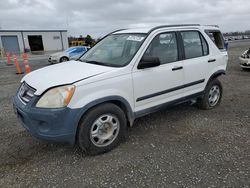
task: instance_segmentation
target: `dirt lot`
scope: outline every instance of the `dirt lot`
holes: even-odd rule
[[[250,42],[230,43],[229,56],[228,74],[221,79],[224,89],[223,101],[219,107],[210,111],[202,111],[192,106],[183,105],[153,114],[137,120],[131,129],[129,139],[114,150],[106,154],[93,157],[83,155],[78,148],[67,145],[49,143],[32,137],[19,123],[12,110],[12,98],[19,84],[21,77],[14,74],[14,67],[8,67],[0,63],[0,166],[0,187],[67,187],[71,186],[78,187],[204,187],[250,187],[250,71],[242,71],[238,65],[238,56],[246,49],[250,47]],[[47,61],[31,62],[31,68],[36,69],[46,65]]]

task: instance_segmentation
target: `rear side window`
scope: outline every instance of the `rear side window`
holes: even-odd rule
[[[203,36],[197,31],[183,31],[185,32],[181,32],[182,39],[183,41],[185,56],[186,59],[194,58],[204,56],[209,54],[208,44],[207,43]]]
[[[207,35],[208,35],[218,48],[218,49],[222,50],[225,49],[225,46],[223,37],[220,31],[216,30],[206,30]]]
[[[175,32],[171,32],[169,33],[163,33],[156,36],[152,41],[148,47],[144,55],[145,56],[154,57],[158,57],[160,61],[161,64],[164,64],[174,62],[178,60],[178,55],[177,40]]]

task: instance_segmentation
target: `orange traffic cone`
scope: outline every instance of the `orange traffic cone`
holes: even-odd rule
[[[29,65],[27,63],[25,66],[25,70],[26,74],[30,73],[31,71],[31,69]]]
[[[28,57],[26,53],[22,53],[22,56],[23,60],[28,59]]]
[[[8,60],[7,65],[12,65],[11,62],[11,55],[9,51],[7,54],[7,62]]]
[[[16,74],[23,74],[22,70],[21,69],[18,61],[15,54],[14,56],[13,54],[14,63],[16,67]]]
[[[28,59],[28,55],[25,53],[22,54],[23,61],[25,68],[26,75],[27,74],[31,72],[31,69],[29,65]]]

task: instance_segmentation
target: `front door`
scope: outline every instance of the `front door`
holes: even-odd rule
[[[135,111],[139,111],[153,107],[179,98],[183,95],[183,91],[182,87],[184,83],[183,62],[179,60],[177,38],[175,32],[170,32],[166,33],[157,34],[153,40],[152,40],[144,54],[144,56],[154,57],[158,57],[160,61],[161,66],[151,68],[141,69],[135,68],[132,74],[133,78],[134,89],[135,107]]]

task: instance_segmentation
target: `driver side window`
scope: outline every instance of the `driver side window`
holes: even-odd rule
[[[175,32],[170,32],[172,33],[163,33],[158,35],[152,40],[145,53],[144,56],[151,57],[158,57],[160,61],[160,64],[164,64],[174,62],[178,60],[178,54],[177,41]]]

